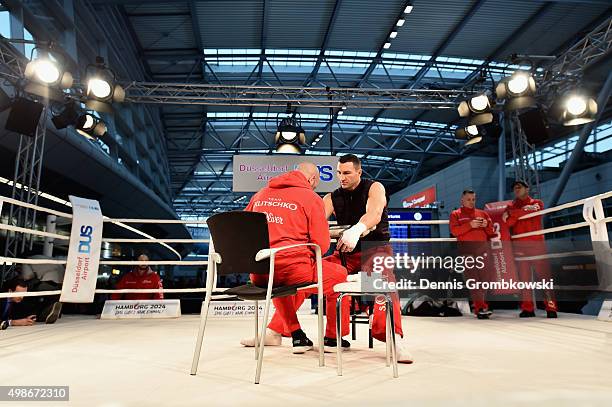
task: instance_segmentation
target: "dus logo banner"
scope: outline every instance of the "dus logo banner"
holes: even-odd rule
[[[64,302],[83,303],[92,302],[94,297],[98,271],[101,248],[103,219],[99,203],[96,201],[70,196],[73,210],[73,215],[69,247],[65,272],[60,301]]]
[[[319,170],[321,181],[315,192],[323,193],[330,192],[339,187],[339,182],[336,176],[336,169],[338,157],[325,156],[285,155],[273,155],[269,156],[253,155],[236,155],[233,159],[233,192],[254,192],[258,191],[267,184],[270,179],[283,173],[294,170],[302,162],[308,161],[315,164]]]

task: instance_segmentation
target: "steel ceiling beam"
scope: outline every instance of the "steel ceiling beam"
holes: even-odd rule
[[[478,0],[472,5],[468,11],[445,38],[442,42],[436,49],[433,54],[423,67],[418,71],[414,78],[411,88],[413,89],[417,87],[425,76],[436,60],[446,48],[456,37],[464,26],[476,13],[480,7],[484,4],[485,0]]]
[[[308,86],[316,79],[322,62],[325,57],[325,55],[338,14],[340,8],[343,0],[336,0],[327,27],[320,49],[314,68],[304,82],[302,86]]]

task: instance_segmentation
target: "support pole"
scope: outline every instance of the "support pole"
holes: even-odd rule
[[[555,188],[547,207],[554,207],[558,202],[570,176],[575,166],[578,162],[584,150],[584,148],[592,130],[598,123],[605,108],[612,89],[612,70],[608,75],[606,80],[597,98],[598,112],[596,118],[593,122],[586,124],[581,130],[580,135],[573,150],[560,175],[555,186]]]
[[[506,115],[502,113],[502,120],[503,126],[501,135],[498,141],[498,201],[502,201],[505,199],[506,191],[506,173],[505,169],[506,155],[506,134],[508,130],[508,125]]]
[[[44,241],[43,251],[43,255],[49,257],[53,257],[53,252],[54,238],[46,237]],[[56,233],[56,226],[57,216],[49,214],[46,220],[46,227],[45,231],[51,233]]]

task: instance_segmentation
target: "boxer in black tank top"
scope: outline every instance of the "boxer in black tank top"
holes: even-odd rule
[[[387,200],[384,186],[379,182],[361,178],[362,172],[361,163],[358,157],[349,154],[339,158],[337,173],[341,186],[324,197],[325,211],[328,219],[334,214],[339,225],[347,225],[351,227],[343,232],[336,245],[336,249],[332,255],[328,256],[323,260],[341,264],[346,267],[349,275],[364,270],[375,256],[393,256],[393,251],[389,241],[389,228],[387,212]],[[372,328],[372,335],[376,340],[386,341],[386,305],[377,298],[373,311]],[[402,336],[400,305],[398,296],[395,292],[392,297],[395,326],[395,332]],[[412,356],[403,342],[398,341],[397,353],[398,363],[412,363]],[[388,281],[395,281],[394,270],[391,268],[382,272]],[[361,241],[373,242],[361,247]]]

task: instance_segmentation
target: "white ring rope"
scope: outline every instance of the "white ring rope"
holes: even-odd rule
[[[96,289],[95,294],[116,294],[139,293],[205,293],[207,289],[205,288],[190,288],[174,289],[165,288],[161,289]],[[0,293],[0,298],[25,297],[32,297],[43,296],[60,295],[62,290],[52,290],[50,291],[32,291],[22,292]],[[213,292],[217,292],[221,293],[227,290],[229,288],[216,288]],[[225,294],[212,294],[215,295],[224,295],[228,297],[232,296]]]
[[[553,212],[581,205],[585,203],[589,199],[602,199],[600,200],[606,199],[612,197],[612,191],[604,193],[590,197],[567,203],[535,212],[533,212],[522,216],[518,219],[527,219],[529,218],[547,214]]]
[[[169,261],[165,260],[155,261],[139,261],[103,260],[98,263],[101,265],[175,265],[198,266],[208,265],[208,261],[203,260],[189,261],[185,260],[177,261]],[[13,258],[0,256],[0,263],[7,263],[11,262],[17,264],[57,264],[62,265],[66,264],[67,260],[55,259],[31,259]]]
[[[157,239],[133,227],[126,225],[126,223],[189,224],[195,224],[207,226],[204,220],[145,219],[130,218],[117,219],[104,217],[103,222],[112,223],[145,237],[147,239],[135,239],[103,238],[103,242],[116,243],[135,243],[139,244],[150,243],[162,245],[174,253],[179,259],[183,259],[178,252],[168,245],[168,243],[209,243],[209,239]],[[510,236],[513,239],[540,235],[590,226],[587,222],[572,224]],[[19,201],[11,198],[0,196],[1,201],[48,213],[65,218],[72,219],[72,215],[67,213]],[[69,236],[56,234],[4,224],[0,224],[0,229],[64,240],[70,240]],[[575,201],[521,216],[519,219],[525,219],[584,204],[588,198]],[[437,225],[448,224],[449,220],[425,220],[423,221],[389,221],[389,224],[406,225]],[[391,239],[391,242],[425,242],[434,241],[448,242],[457,241],[453,238],[430,238],[435,240],[422,238],[406,239]],[[594,196],[594,198],[603,199],[612,197],[612,191]],[[612,221],[612,216],[602,220],[607,223]],[[330,220],[329,225],[338,223]]]
[[[179,259],[182,258],[179,253],[166,244],[191,243],[209,243],[211,239],[158,239],[136,229],[131,227],[109,219],[108,221],[116,224],[146,237],[148,239],[111,238],[103,238],[102,241],[109,243],[150,243],[163,245],[176,254]],[[541,235],[590,226],[587,221],[578,223],[560,226],[511,236],[512,239]],[[0,230],[5,230],[52,238],[60,240],[70,240],[69,236],[46,232],[4,224],[0,224]],[[389,242],[450,242],[457,241],[457,238],[391,238]],[[389,224],[439,224],[448,223],[448,221],[390,221]],[[606,223],[612,222],[612,217],[608,217],[601,220]]]
[[[592,251],[572,251],[568,252],[556,253],[551,254],[547,254],[532,256],[523,256],[515,257],[515,261],[527,261],[540,260],[552,258],[561,258],[579,256],[591,256],[595,253]]]
[[[406,243],[413,242],[417,243],[422,242],[453,242],[458,240],[455,238],[392,238],[391,237],[390,242],[395,242]]]
[[[209,243],[211,239],[133,239],[111,238],[103,238],[102,241],[110,243]]]
[[[0,200],[8,203],[51,214],[64,218],[71,219],[73,218],[72,214],[58,211],[44,207],[27,203],[0,195]],[[181,255],[177,251],[167,244],[162,242],[156,242],[154,237],[130,226],[126,225],[119,221],[103,216],[103,222],[110,222],[118,226],[144,237],[151,239],[151,243],[157,243],[165,247],[176,255],[178,259],[182,259]],[[27,234],[32,232],[23,232]]]
[[[140,219],[136,218],[116,219],[109,219],[111,218],[103,220],[106,222],[115,221],[123,223],[142,223],[171,224],[196,224],[203,225],[207,226],[206,220],[193,220],[189,221],[185,220],[161,219]]]
[[[101,261],[100,265],[207,265],[207,261],[183,261],[179,253],[167,244],[170,243],[209,243],[211,239],[157,239],[137,229],[127,225],[125,223],[191,224],[199,224],[206,225],[206,221],[196,220],[148,219],[115,219],[104,217],[102,221],[112,223],[145,237],[146,239],[103,238],[102,241],[110,243],[152,243],[162,245],[177,255],[180,261],[150,261],[146,262],[132,261]],[[514,239],[541,235],[590,226],[588,222],[581,222],[510,236]],[[0,229],[14,232],[25,233],[62,240],[70,240],[69,236],[4,224],[0,224]],[[11,198],[0,196],[0,200],[12,204],[55,215],[63,218],[72,219],[72,215],[67,213],[19,201]],[[526,219],[537,216],[584,204],[590,198],[586,198],[524,215],[518,219]],[[0,257],[0,261],[7,263],[30,264],[65,264],[66,260],[40,259],[24,259]],[[458,240],[454,238],[391,238],[390,243],[397,243],[453,242]],[[448,224],[449,220],[426,220],[424,221],[389,221],[390,224],[416,225],[421,224]],[[612,191],[597,195],[593,198],[600,199],[612,198]],[[612,221],[612,217],[607,217],[600,221],[607,223]],[[330,225],[338,223],[331,221]]]
[[[545,229],[543,229],[536,231],[524,233],[512,236],[512,239],[516,239],[526,237],[542,235],[556,232],[570,230],[589,226],[589,222],[581,222],[578,223],[566,225]]]
[[[140,235],[152,240],[152,241],[156,240],[154,237],[139,230],[130,226],[124,224],[120,222],[115,221],[111,221],[112,223],[116,225],[124,228]],[[165,247],[169,250],[173,252],[178,258],[178,259],[182,259],[182,257],[177,251],[167,244],[162,242],[158,243]]]
[[[47,232],[40,231],[32,229],[26,228],[5,224],[0,224],[0,230],[4,230],[17,232],[22,233],[26,233],[39,236],[48,237],[60,240],[70,240],[70,236],[63,235]]]
[[[48,213],[63,218],[72,219],[72,215],[68,213],[62,212],[47,208],[32,204],[31,204],[10,198],[4,196],[0,196],[0,200],[11,204],[39,211]]]
[[[450,222],[447,220],[426,220],[418,221],[414,220],[416,221],[391,221],[387,222],[390,224],[405,225],[420,225],[418,224],[427,225],[434,225],[447,224]]]

